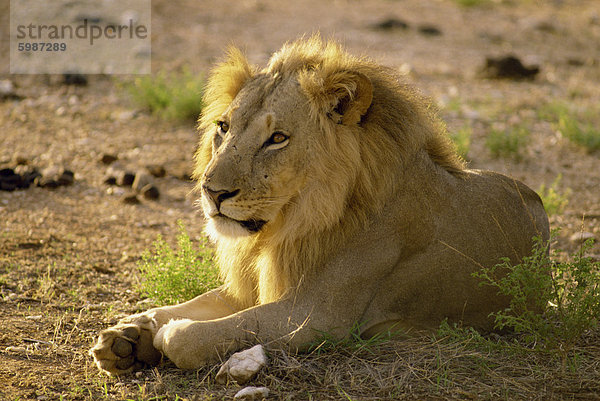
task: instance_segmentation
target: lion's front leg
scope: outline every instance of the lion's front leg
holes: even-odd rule
[[[311,302],[300,302],[289,299],[252,307],[225,318],[209,321],[174,320],[160,328],[154,340],[154,346],[179,367],[185,369],[195,369],[220,360],[224,360],[227,354],[257,343],[268,344],[276,343],[296,351],[304,348],[324,331],[338,338],[346,335],[359,316],[349,313],[343,314],[339,308],[315,308]],[[311,295],[308,299],[314,299]]]
[[[162,352],[154,346],[155,337],[160,328],[172,321],[178,321],[183,318],[192,321],[216,319],[236,312],[236,306],[234,302],[221,287],[185,303],[159,308],[155,308],[143,313],[130,316],[123,319],[116,325],[101,332],[97,342],[90,351],[99,369],[113,375],[123,374],[146,367],[158,365],[162,358]]]

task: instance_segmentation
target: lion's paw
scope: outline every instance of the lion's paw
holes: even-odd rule
[[[96,344],[90,351],[98,367],[102,370],[112,375],[121,375],[150,366],[155,366],[159,364],[163,354],[153,347],[153,335],[156,325],[153,319],[144,315],[136,315],[123,320],[116,325],[101,332]]]

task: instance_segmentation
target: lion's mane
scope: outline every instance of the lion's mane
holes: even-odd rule
[[[199,124],[200,132],[214,130],[214,122],[226,109],[246,82],[258,74],[269,74],[275,77],[295,74],[311,105],[311,115],[305,116],[319,122],[323,135],[322,145],[329,157],[318,160],[306,188],[282,211],[286,223],[245,238],[218,238],[216,246],[217,259],[226,288],[238,300],[240,309],[277,300],[301,284],[304,277],[320,266],[351,235],[361,228],[368,215],[382,211],[391,193],[405,182],[414,178],[403,174],[403,166],[424,155],[451,174],[461,176],[465,166],[448,137],[444,126],[432,113],[429,104],[411,88],[401,82],[394,70],[382,67],[367,59],[349,55],[334,41],[325,42],[317,36],[287,44],[273,56],[264,70],[251,66],[239,50],[231,47],[226,60],[214,69],[208,81],[204,97],[204,109]],[[368,77],[373,87],[372,103],[355,129],[336,124],[324,112],[344,92],[351,95],[356,88],[346,77],[358,73]],[[195,177],[201,177],[212,157],[212,140],[207,133],[202,139],[196,155]]]

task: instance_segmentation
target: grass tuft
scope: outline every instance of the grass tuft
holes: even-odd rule
[[[597,108],[574,111],[573,106],[557,102],[551,102],[542,107],[538,113],[540,118],[554,124],[555,128],[566,138],[573,143],[578,145],[590,152],[600,151],[600,128],[598,128],[600,123],[599,114]]]
[[[152,299],[159,305],[173,304],[185,301],[217,287],[221,284],[218,274],[218,269],[213,262],[213,253],[205,238],[199,245],[199,249],[195,249],[182,223],[179,221],[179,234],[177,238],[177,249],[173,249],[164,241],[160,235],[154,243],[154,251],[147,250],[142,256],[142,260],[138,265],[142,278],[138,288],[141,294]]]
[[[450,134],[451,138],[454,143],[459,154],[462,158],[466,158],[470,148],[471,143],[472,131],[472,127],[466,125],[457,131]]]
[[[548,215],[554,215],[563,213],[569,202],[569,197],[572,191],[569,187],[563,191],[558,190],[562,179],[562,174],[559,174],[549,187],[546,187],[543,183],[539,188],[537,192],[543,201],[544,207]]]
[[[132,82],[122,84],[136,104],[165,119],[175,121],[196,121],[203,107],[202,98],[204,83],[204,78],[200,75],[192,74],[188,68],[179,73],[169,73],[162,71],[155,75],[138,77]]]
[[[492,130],[486,138],[485,144],[493,157],[498,158],[511,158],[517,161],[523,160],[523,150],[529,142],[530,138],[530,134],[526,127],[519,126],[512,129],[508,129],[503,131],[499,130]]]
[[[562,113],[558,118],[557,127],[562,134],[564,136],[572,142],[583,147],[588,151],[592,152],[600,150],[600,129],[590,123],[578,122],[576,118],[570,114],[566,113]]]

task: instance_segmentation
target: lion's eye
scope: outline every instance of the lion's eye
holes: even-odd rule
[[[289,137],[282,132],[276,130],[266,142],[265,144],[266,146],[273,145],[281,145],[285,143],[289,138]]]
[[[222,121],[217,121],[216,124],[218,126],[218,130],[220,134],[224,134],[228,132],[229,128],[229,126],[226,122]]]

